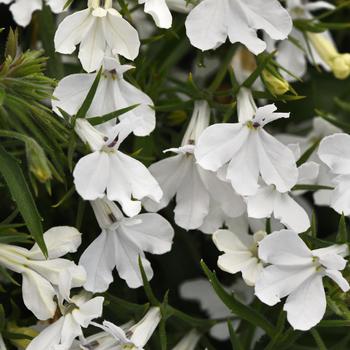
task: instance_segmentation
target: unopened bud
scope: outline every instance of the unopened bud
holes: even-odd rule
[[[29,139],[26,143],[26,153],[29,169],[40,182],[44,183],[52,178],[52,173],[49,166],[48,160],[44,151],[40,145],[33,139]]]
[[[283,77],[279,75],[275,75],[268,71],[268,70],[264,69],[262,72],[262,77],[265,84],[267,88],[273,95],[277,95],[277,96],[285,94],[290,88],[289,84]]]
[[[338,79],[346,79],[350,74],[350,54],[347,53],[343,54],[339,53],[333,43],[323,35],[318,33],[308,33],[308,37],[312,44],[314,48],[322,59],[329,67],[333,72],[334,76]]]

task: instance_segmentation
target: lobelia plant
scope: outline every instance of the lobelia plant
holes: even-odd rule
[[[255,0],[0,0],[0,309],[0,350],[225,350],[350,349],[350,286],[348,216],[350,212],[350,60],[349,1]]]

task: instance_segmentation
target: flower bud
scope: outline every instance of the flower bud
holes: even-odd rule
[[[52,175],[46,155],[41,146],[33,139],[28,139],[25,144],[26,148],[26,153],[29,169],[39,181],[43,183],[51,179]]]
[[[210,114],[210,108],[207,102],[203,100],[199,101],[195,101],[193,113],[189,124],[183,138],[182,145],[183,146],[191,144],[195,144],[199,137],[202,132],[209,126]]]
[[[333,43],[323,35],[318,33],[308,33],[308,37],[312,44],[315,49],[319,55],[325,62],[333,72],[334,76],[338,79],[346,79],[350,74],[350,54],[347,53],[343,54],[339,53]]]
[[[289,84],[281,75],[277,74],[276,75],[271,73],[271,72],[266,69],[265,68],[262,72],[262,77],[265,84],[267,88],[273,95],[277,95],[277,96],[285,94],[289,89]]]

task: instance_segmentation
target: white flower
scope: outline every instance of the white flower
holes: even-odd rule
[[[60,24],[57,30],[54,38],[56,51],[65,54],[70,54],[74,52],[77,45],[80,43],[79,54],[79,58],[85,71],[90,72],[98,69],[101,65],[106,52],[111,50],[113,55],[121,55],[128,59],[132,60],[136,58],[139,51],[140,43],[137,31],[121,16],[119,12],[112,7],[112,0],[105,0],[104,7],[100,7],[100,0],[89,0],[87,9],[75,13],[65,18]]]
[[[92,127],[86,119],[78,119],[76,125],[76,130],[82,140],[88,142],[93,152],[81,158],[78,162],[73,172],[75,186],[78,193],[86,200],[93,200],[104,197],[106,191],[108,199],[118,201],[121,205],[124,212],[129,216],[133,216],[139,213],[141,209],[141,204],[140,200],[145,197],[149,197],[158,202],[162,196],[162,191],[157,182],[148,170],[142,163],[131,157],[122,153],[118,149],[120,143],[125,137],[122,128],[119,129],[120,133],[118,137],[110,140],[105,136]],[[121,122],[117,127],[123,126]]]
[[[112,271],[116,268],[121,278],[125,280],[130,288],[137,288],[143,285],[138,263],[139,255],[140,257],[148,279],[152,279],[153,273],[152,268],[144,253],[163,254],[171,250],[173,236],[174,232],[170,224],[164,218],[157,214],[141,214],[131,218],[124,217],[121,212],[113,202],[104,199],[91,202],[93,208],[97,219],[102,230],[101,234],[92,242],[82,255],[79,262],[87,271],[87,280],[84,286],[85,289],[94,292],[103,292],[107,290],[109,285],[113,280]]]
[[[346,265],[346,261],[343,257],[349,254],[347,245],[336,245],[311,251],[298,235],[294,231],[283,230],[272,233],[259,243],[259,258],[270,265],[264,268],[255,285],[255,294],[264,303],[271,306],[277,304],[283,298],[288,296],[283,308],[287,313],[287,319],[294,329],[308,330],[320,322],[326,310],[326,298],[322,280],[325,275],[335,281],[344,292],[350,289],[349,285],[340,272]]]
[[[32,16],[33,12],[37,10],[41,10],[43,6],[43,0],[0,0],[0,4],[11,4],[10,9],[16,23],[22,27],[26,27],[30,23]],[[58,13],[63,11],[64,3],[65,5],[66,0],[45,0],[47,4],[51,7],[51,9],[54,13]]]
[[[319,158],[325,163],[336,176],[334,177],[333,182],[336,186],[334,190],[331,193],[331,207],[339,213],[344,213],[344,215],[350,215],[350,154],[349,150],[350,142],[350,135],[343,133],[338,133],[333,135],[325,137],[321,142],[319,147],[318,154]]]
[[[215,49],[225,42],[228,36],[231,43],[240,42],[246,46],[253,54],[258,54],[265,50],[266,46],[265,42],[258,38],[256,31],[261,29],[274,39],[286,39],[292,28],[292,22],[288,13],[277,0],[267,0],[263,4],[258,0],[242,1],[244,0],[203,0],[189,14],[186,21],[186,31],[192,45],[202,50]]]
[[[192,330],[186,334],[186,336],[181,339],[177,344],[176,346],[171,349],[174,350],[195,350],[196,347],[201,337],[201,334],[196,330],[194,329]]]
[[[166,0],[166,2],[169,8],[172,10],[182,13],[189,13],[192,9],[194,7],[192,3],[191,3],[187,0]]]
[[[48,251],[48,259],[46,260],[37,243],[29,250],[18,246],[5,244],[0,244],[0,265],[1,265],[17,273],[21,273],[23,278],[22,287],[22,291],[24,303],[28,309],[32,311],[38,319],[45,320],[53,317],[55,313],[57,306],[54,300],[55,296],[66,298],[71,288],[82,286],[85,282],[86,277],[85,270],[70,260],[58,258],[70,252],[76,252],[77,249],[81,242],[81,233],[72,227],[61,226],[63,227],[54,227],[44,233],[44,238]]]
[[[7,350],[7,348],[4,342],[2,335],[0,333],[0,350]]]
[[[310,220],[308,215],[304,208],[287,192],[283,193],[278,192],[273,184],[268,186],[262,186],[255,195],[246,198],[248,217],[257,218],[266,218],[272,215],[288,228],[300,233],[306,231],[310,226]],[[308,184],[313,182],[317,178],[319,167],[317,163],[313,162],[307,162],[298,167],[299,174],[298,183],[303,184]]]
[[[263,128],[266,124],[280,118],[288,118],[290,113],[275,113],[276,108],[273,104],[258,108],[254,117],[240,115],[239,123],[231,124],[227,123],[210,125],[200,136],[195,152],[195,156],[199,165],[205,169],[213,171],[218,170],[227,164],[226,178],[231,181],[232,185],[236,192],[242,195],[252,195],[256,193],[259,187],[258,181],[260,173],[266,184],[274,184],[279,192],[284,192],[288,191],[296,184],[298,173],[294,157],[292,151],[266,132]]]
[[[130,111],[121,115],[118,119],[125,124],[125,128],[127,128],[137,136],[145,136],[151,133],[155,127],[155,112],[153,108],[153,103],[149,96],[131,84],[124,80],[123,75],[126,71],[133,68],[131,65],[121,65],[117,59],[106,57],[103,62],[104,69],[95,95],[90,107],[86,115],[87,118],[105,115],[113,112],[119,109],[125,108],[136,104],[140,104]],[[67,76],[60,81],[53,94],[52,106],[54,111],[60,115],[59,108],[73,116],[77,113],[88,93],[96,77],[96,73],[91,74],[75,74]],[[106,131],[112,126],[116,124],[115,118],[98,126],[99,130]]]
[[[216,294],[208,280],[203,278],[196,279],[184,282],[180,287],[179,292],[183,299],[198,301],[202,310],[206,312],[211,319],[222,319],[232,317],[232,313]],[[239,280],[229,287],[224,287],[228,293],[234,293],[235,297],[243,303],[248,304],[252,302],[254,297],[252,288],[249,287],[240,280]],[[219,340],[225,340],[229,339],[229,333],[226,321],[215,325],[210,330],[210,335]],[[233,321],[234,328],[238,325],[237,321]]]
[[[210,222],[206,222],[206,226],[214,222],[214,228],[222,227],[223,219],[219,219],[217,223],[217,217],[212,217],[213,206],[217,206],[228,216],[240,216],[245,210],[245,206],[243,201],[233,190],[231,186],[227,183],[218,179],[215,173],[201,169],[197,164],[193,154],[195,147],[196,141],[203,130],[208,126],[210,114],[210,110],[206,101],[196,101],[194,111],[189,125],[184,136],[181,147],[167,150],[178,154],[175,156],[167,158],[151,165],[149,169],[158,182],[163,191],[163,196],[159,204],[149,200],[144,201],[145,208],[149,211],[157,211],[167,206],[171,199],[176,195],[175,219],[176,224],[187,230],[200,228],[204,223],[204,221],[207,217]]]
[[[43,330],[37,337],[32,340],[26,350],[70,350],[70,349],[75,338],[83,335],[82,328],[86,328],[90,325],[92,320],[102,315],[103,304],[104,298],[100,296],[92,298],[89,293],[84,292],[80,294],[73,296],[67,304],[61,306],[62,316],[56,321]]]
[[[232,274],[239,272],[241,272],[245,283],[250,286],[254,286],[257,278],[261,272],[263,265],[258,256],[258,249],[259,243],[266,235],[266,233],[262,231],[258,231],[253,235],[238,231],[236,232],[232,232],[228,230],[218,230],[213,235],[213,240],[217,248],[225,254],[218,257],[218,265],[222,270]]]
[[[157,26],[161,28],[165,28],[167,29],[171,27],[172,23],[172,16],[166,2],[166,0],[138,0],[139,4],[144,4],[144,11],[152,16]]]
[[[161,319],[161,315],[159,307],[151,307],[143,318],[136,324],[132,326],[126,331],[123,328],[125,327],[119,327],[108,321],[104,321],[102,326],[94,322],[93,325],[102,329],[108,335],[114,340],[112,344],[106,349],[121,349],[138,350],[142,350],[149,340],[157,327]]]
[[[301,78],[306,73],[307,67],[307,61],[321,65],[324,69],[328,71],[332,70],[337,78],[344,79],[350,74],[350,55],[346,54],[339,54],[332,39],[330,32],[326,31],[321,33],[313,33],[309,32],[306,34],[294,27],[290,35],[298,44],[289,40],[284,40],[278,44],[277,62],[295,76]],[[290,14],[293,19],[311,20],[314,19],[312,12],[322,10],[330,10],[335,9],[335,6],[325,1],[313,1],[311,2],[299,0],[287,0],[287,8]],[[297,80],[292,76],[286,72],[281,71],[282,74],[287,80],[292,81]],[[272,41],[270,49],[273,51],[275,46]]]

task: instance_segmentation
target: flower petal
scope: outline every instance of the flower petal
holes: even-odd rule
[[[158,27],[167,29],[171,27],[172,23],[172,16],[165,0],[139,0],[140,4],[144,3],[145,4],[144,9],[145,12],[151,15],[155,22]]]
[[[19,25],[23,27],[26,27],[30,22],[34,11],[43,9],[42,8],[42,0],[30,0],[32,1],[24,0],[17,0],[10,6],[10,10],[14,18],[15,22]]]
[[[99,236],[92,242],[80,257],[79,264],[83,266],[87,272],[87,280],[83,287],[87,290],[96,293],[106,291],[113,280],[112,272],[115,267],[113,245],[113,239],[109,236],[116,234],[114,232],[103,230]]]
[[[216,231],[213,235],[213,239],[214,243],[218,249],[223,252],[233,252],[248,251],[249,247],[253,242],[252,237],[247,234],[249,233],[242,233],[240,236],[228,230],[223,229]],[[241,239],[241,235],[245,235],[251,239],[249,241],[247,237],[247,239],[243,240]]]
[[[329,277],[336,283],[337,283],[343,292],[347,292],[350,290],[350,286],[348,281],[344,278],[340,272],[336,270],[331,270],[327,269],[325,273]]]
[[[73,172],[74,182],[77,192],[86,200],[94,200],[98,198],[102,198],[105,192],[109,175],[110,163],[110,159],[108,155],[104,152],[97,152],[92,153],[85,156],[78,161]]]
[[[91,299],[82,304],[79,305],[79,308],[73,310],[72,315],[75,321],[80,325],[85,328],[87,328],[91,321],[96,318],[100,317],[102,315],[104,298],[102,296],[98,296]]]
[[[294,329],[303,330],[308,330],[320,322],[324,315],[326,310],[326,298],[322,280],[322,275],[317,274],[310,277],[289,295],[283,308],[287,313],[287,319]]]

